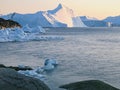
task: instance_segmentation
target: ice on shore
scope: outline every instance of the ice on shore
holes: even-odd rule
[[[46,75],[41,74],[36,72],[36,70],[28,70],[24,71],[21,70],[17,72],[23,74],[26,76],[32,77],[42,80],[44,80],[45,76]]]
[[[18,72],[27,76],[33,77],[41,80],[45,80],[43,79],[47,76],[42,73],[46,72],[51,71],[55,69],[55,68],[58,64],[56,60],[52,59],[46,59],[43,67],[38,67],[32,70],[27,70],[23,71],[23,70],[18,71]]]

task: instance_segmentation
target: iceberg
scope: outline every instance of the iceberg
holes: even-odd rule
[[[28,39],[28,37],[27,33],[26,33],[22,30],[20,28],[16,28],[12,29],[10,28],[8,28],[4,30],[0,30],[0,42],[13,41],[23,41]]]
[[[45,66],[41,68],[45,71],[51,71],[55,69],[55,68],[58,64],[56,60],[52,59],[46,59],[44,65]]]
[[[46,59],[44,64],[45,66],[49,64],[54,65],[52,66],[57,66],[58,64],[58,62],[56,60],[52,59]]]
[[[67,25],[67,27],[87,27],[81,20],[80,18],[79,18],[75,15],[73,10],[64,5],[60,4],[59,3],[58,7],[53,10],[50,10],[46,11],[50,14],[51,14],[52,17],[56,20],[62,23],[68,24]]]
[[[29,33],[45,33],[45,31],[41,26],[37,26],[32,28],[31,29],[27,23],[23,28],[22,28],[24,32]]]
[[[40,35],[42,32],[42,34],[46,32],[45,31],[41,26],[36,26],[38,27],[31,28],[27,25],[22,28],[8,28],[0,30],[0,42],[8,42],[23,41],[42,41],[57,40],[63,40],[63,38],[58,36],[52,36]]]
[[[38,26],[31,29],[32,30],[31,33],[45,33],[45,30],[40,26]]]
[[[81,19],[76,16],[73,10],[66,6],[61,4],[59,4],[55,9],[51,10],[43,11],[39,11],[35,13],[31,14],[25,14],[13,13],[6,15],[0,16],[0,17],[8,20],[9,19],[16,21],[22,25],[23,26],[25,26],[27,24],[31,27],[41,26],[44,27],[87,27],[82,21]]]
[[[107,17],[104,19],[102,20],[108,23],[112,23],[110,24],[115,27],[116,25],[116,27],[120,27],[120,15],[116,16],[111,16]]]
[[[87,27],[81,20],[78,16],[77,17],[73,17],[72,19],[74,28],[75,27]]]

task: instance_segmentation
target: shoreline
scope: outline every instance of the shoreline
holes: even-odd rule
[[[31,83],[29,82],[33,82],[39,85],[35,86],[37,85],[32,86],[32,90],[36,90],[35,88],[39,88],[37,90],[53,90],[49,88],[49,84],[48,86],[43,80],[43,82],[39,79],[33,77],[27,76],[23,75],[25,74],[21,74],[17,72],[15,72],[19,69],[16,70],[16,68],[17,68],[21,69],[19,67],[12,68],[15,66],[11,66],[7,67],[5,65],[1,64],[0,65],[0,76],[1,74],[0,79],[0,89],[3,90],[7,90],[11,88],[13,90],[23,90],[28,89],[26,90],[31,90]],[[59,88],[63,88],[67,90],[86,90],[86,88],[88,88],[87,90],[120,90],[120,89],[116,88],[111,85],[110,85],[105,82],[98,80],[86,80],[84,81],[76,82],[63,85],[59,86]],[[23,82],[23,81],[25,82],[20,85],[19,86],[19,82]],[[26,67],[27,68],[23,70],[25,70],[29,69]],[[4,84],[1,84],[1,82],[3,83],[4,81]],[[4,87],[7,85],[9,87]],[[6,80],[3,79],[5,78]],[[21,78],[20,80],[18,79]],[[28,80],[26,81],[23,80]],[[64,89],[59,89],[62,90]]]

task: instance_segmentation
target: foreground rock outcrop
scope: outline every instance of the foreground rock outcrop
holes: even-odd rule
[[[0,18],[0,29],[9,28],[21,27],[19,28],[23,27],[17,22],[12,20],[6,20],[2,18]]]
[[[69,90],[120,90],[120,89],[118,89],[110,85],[98,80],[89,80],[87,81],[83,81],[69,84],[61,86],[59,87],[62,88]]]
[[[24,75],[18,73],[14,70],[9,68],[0,68],[0,90],[50,90],[48,86],[41,81],[37,79],[30,77],[28,77]]]

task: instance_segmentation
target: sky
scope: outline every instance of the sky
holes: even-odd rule
[[[50,10],[56,8],[59,3],[63,4],[72,9],[73,9],[78,16],[85,16],[83,15],[93,17],[100,19],[103,19],[107,17],[108,16],[116,16],[120,15],[120,0],[0,0],[0,14],[8,14],[14,12],[26,14],[24,13],[34,13],[38,11],[39,11],[43,10],[41,11]]]

